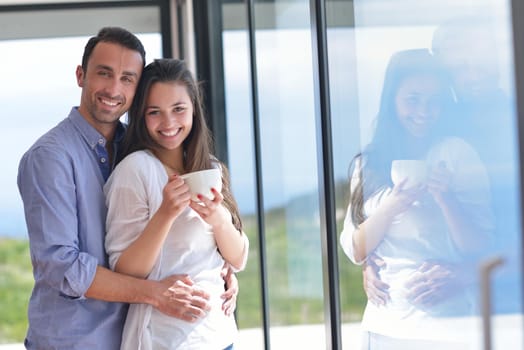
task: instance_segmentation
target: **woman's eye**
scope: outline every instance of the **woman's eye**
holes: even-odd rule
[[[159,112],[155,110],[151,111],[149,111],[145,114],[149,116],[154,116],[159,114]]]

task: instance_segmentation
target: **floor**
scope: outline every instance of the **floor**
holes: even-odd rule
[[[276,327],[271,328],[270,340],[272,350],[289,349],[297,349],[314,350],[325,349],[325,330],[324,325],[296,325],[298,326]],[[498,315],[492,320],[493,334],[493,350],[524,350],[523,329],[523,315]],[[239,338],[235,345],[235,350],[264,350],[262,329],[244,329],[239,332]],[[359,323],[348,323],[341,326],[342,344],[344,349],[358,350],[360,346],[360,328]],[[447,320],[452,327],[456,329],[458,334],[462,337],[466,336],[463,330],[468,328],[468,323],[480,331],[482,324],[478,318],[470,318],[468,319],[453,319]],[[473,340],[467,350],[479,350],[483,349],[481,332],[467,335]],[[20,344],[0,344],[0,350],[24,350],[24,346]]]

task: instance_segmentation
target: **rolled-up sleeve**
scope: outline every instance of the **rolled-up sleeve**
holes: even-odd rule
[[[71,298],[82,298],[94,279],[98,262],[97,258],[86,253],[80,252],[79,245],[76,186],[74,182],[75,178],[71,161],[65,155],[55,151],[50,147],[39,147],[28,153],[22,158],[19,169],[18,184],[21,196],[23,200],[28,232],[30,239],[31,258],[33,263],[35,279],[39,281],[45,281],[52,289],[56,289],[59,294]]]

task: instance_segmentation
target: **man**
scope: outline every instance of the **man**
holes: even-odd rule
[[[504,41],[506,28],[497,25],[492,17],[478,16],[452,19],[438,27],[433,36],[432,51],[450,71],[457,100],[456,128],[457,134],[473,146],[484,163],[489,174],[491,186],[492,206],[495,217],[494,240],[483,259],[499,256],[504,259],[504,264],[499,267],[492,283],[494,291],[493,309],[497,313],[512,313],[521,312],[522,304],[522,288],[520,239],[518,161],[518,144],[515,121],[516,117],[514,90],[511,85],[503,86],[503,81],[510,81],[513,74],[511,61],[512,49],[510,42]]]
[[[119,119],[129,108],[145,62],[145,52],[140,40],[123,28],[108,27],[100,30],[97,36],[90,38],[85,48],[81,64],[76,71],[77,83],[82,89],[80,105],[72,108],[68,117],[40,138],[24,155],[19,166],[18,185],[24,205],[35,283],[28,307],[29,327],[25,341],[26,349],[119,349],[122,331],[128,303],[147,303],[168,315],[192,322],[203,316],[209,307],[207,293],[194,287],[189,279],[183,276],[171,276],[161,281],[141,280],[109,271],[104,245],[106,211],[103,186],[109,175],[125,130]],[[224,298],[228,299],[226,308],[234,308],[236,281],[234,277]]]

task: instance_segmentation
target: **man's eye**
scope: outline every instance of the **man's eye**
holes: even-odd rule
[[[134,81],[134,79],[133,78],[128,76],[125,76],[121,79],[126,83],[133,83]]]
[[[98,74],[100,76],[106,77],[109,76],[109,72],[105,71],[99,71]]]

